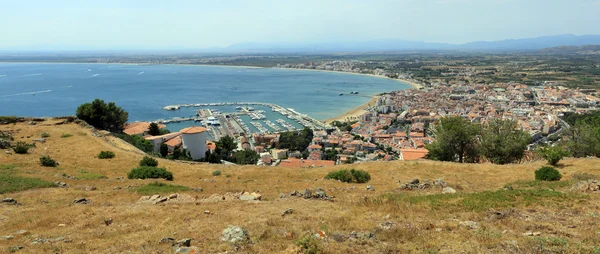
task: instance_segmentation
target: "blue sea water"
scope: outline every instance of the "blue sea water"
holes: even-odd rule
[[[176,104],[226,102],[260,102],[275,103],[322,120],[339,115],[368,101],[372,95],[386,91],[409,89],[409,85],[397,81],[381,78],[340,73],[282,69],[208,66],[94,64],[31,63],[0,63],[0,115],[33,116],[59,116],[74,115],[77,107],[96,98],[114,102],[128,111],[130,121],[147,121],[177,117],[186,117],[194,114],[195,109],[184,109],[177,111],[164,111],[162,107]],[[349,95],[350,91],[358,91],[359,95]]]

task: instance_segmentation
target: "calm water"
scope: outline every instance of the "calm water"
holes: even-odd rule
[[[289,107],[318,119],[325,119],[339,115],[369,100],[369,96],[386,91],[409,89],[409,85],[388,79],[339,73],[264,68],[220,67],[204,66],[158,65],[59,64],[18,63],[0,63],[0,115],[35,116],[58,116],[73,115],[78,105],[91,101],[96,98],[115,102],[129,112],[130,121],[145,121],[192,115],[194,110],[166,111],[161,107],[174,104],[247,101],[275,103],[285,107]],[[358,91],[360,95],[349,95],[349,91]]]

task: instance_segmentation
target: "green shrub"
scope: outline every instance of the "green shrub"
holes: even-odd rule
[[[18,154],[27,154],[30,147],[30,145],[22,141],[18,141],[14,147],[13,146],[13,151]]]
[[[50,134],[48,132],[44,132],[40,134],[41,138],[46,138],[50,137]]]
[[[364,183],[368,182],[371,178],[369,173],[363,170],[357,170],[353,169],[349,170],[344,169],[344,170],[333,171],[329,173],[325,177],[325,179],[332,179],[337,180],[348,183]]]
[[[98,156],[99,159],[110,159],[115,157],[115,156],[114,152],[110,151],[101,151]]]
[[[71,137],[74,135],[70,134],[63,134],[62,133],[61,138],[66,138]]]
[[[559,171],[555,169],[552,167],[545,166],[535,171],[535,178],[536,180],[547,181],[556,181],[561,180],[562,176]]]
[[[42,156],[40,159],[40,163],[42,166],[49,167],[54,167],[58,166],[58,162],[57,162],[48,156]]]
[[[314,254],[321,253],[320,246],[318,242],[314,237],[312,234],[306,234],[295,242],[296,246],[300,247],[303,251],[304,253],[309,254]]]
[[[158,165],[158,161],[155,159],[148,156],[144,156],[144,158],[139,162],[139,166],[144,167],[142,166],[157,167]]]
[[[173,180],[173,174],[165,169],[166,168],[160,168],[149,166],[141,166],[131,170],[127,175],[129,179],[141,179],[154,178],[152,179],[162,178],[171,181]]]
[[[217,170],[215,171],[213,171],[212,174],[214,176],[220,176],[222,174],[221,171]]]
[[[553,147],[544,147],[540,148],[538,152],[539,152],[542,157],[548,161],[548,164],[553,165],[557,165],[559,161],[563,159],[564,157],[569,155],[568,151],[567,151],[561,147],[555,146]]]
[[[153,182],[143,186],[141,186],[135,190],[137,193],[143,195],[152,195],[166,193],[172,193],[191,190],[191,188],[185,186],[175,185],[157,182]]]

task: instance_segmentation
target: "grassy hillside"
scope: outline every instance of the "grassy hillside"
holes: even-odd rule
[[[0,179],[30,179],[19,182],[2,180],[8,192],[0,194],[1,198],[12,198],[22,205],[0,204],[0,237],[12,235],[12,239],[0,240],[0,253],[22,247],[21,253],[173,253],[172,245],[158,242],[164,237],[176,239],[192,238],[191,244],[210,254],[236,250],[242,253],[301,253],[307,249],[327,253],[600,253],[600,194],[568,191],[578,180],[600,176],[600,159],[567,159],[561,162],[560,172],[564,175],[562,181],[549,183],[533,181],[534,173],[544,162],[501,166],[488,164],[472,165],[427,161],[374,163],[326,168],[296,169],[277,167],[234,166],[181,163],[158,159],[160,166],[174,173],[174,181],[154,180],[128,180],[126,174],[144,157],[127,144],[116,139],[99,137],[90,130],[75,124],[52,125],[58,121],[50,120],[33,126],[26,123],[0,125],[2,131],[13,131],[15,141],[31,141],[45,131],[51,135],[44,144],[38,144],[25,155],[0,153]],[[370,173],[371,181],[365,184],[349,184],[322,179],[331,170],[351,168],[362,169]],[[436,187],[420,190],[398,190],[399,186],[415,178],[433,180],[441,178],[456,190],[457,194],[442,194],[442,188]],[[221,232],[230,225],[240,226],[248,230],[250,242],[234,246],[220,241]],[[214,194],[235,193],[245,191],[262,193],[262,201],[217,201],[207,198]],[[322,188],[334,201],[289,197],[290,191]],[[160,194],[167,197],[175,192],[180,196],[164,204],[138,203],[142,195]],[[39,157],[48,155],[60,163],[57,168],[39,166]],[[103,160],[96,158],[99,151],[114,151],[116,158]],[[48,183],[65,182],[68,188],[48,187]],[[73,204],[74,199],[87,198],[89,204]],[[326,239],[315,239],[314,234],[324,234]],[[294,209],[291,214],[281,215],[288,208]],[[218,177],[211,174],[216,170],[223,172]],[[365,190],[371,184],[375,191]],[[508,185],[513,190],[503,190]],[[110,217],[112,224],[105,224]]]

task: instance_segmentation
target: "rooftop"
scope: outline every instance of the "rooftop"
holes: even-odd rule
[[[191,127],[185,128],[180,131],[183,134],[193,134],[205,132],[207,131],[207,129],[203,127],[193,126]]]

